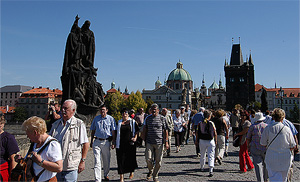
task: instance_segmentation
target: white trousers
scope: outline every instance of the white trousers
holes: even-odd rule
[[[210,140],[204,140],[200,139],[199,142],[199,146],[201,155],[200,160],[200,167],[203,168],[205,164],[206,158],[206,153],[207,151],[208,159],[208,165],[211,169],[212,168],[214,167],[215,153],[215,143],[214,139]]]
[[[95,139],[93,145],[94,158],[95,163],[94,167],[95,181],[97,182],[101,182],[102,178],[101,174],[102,166],[102,162],[103,164],[104,176],[107,177],[110,169],[110,142],[107,140],[103,140]]]
[[[219,158],[223,159],[225,150],[225,136],[221,135],[217,135],[217,143],[215,151],[215,157],[221,157]]]

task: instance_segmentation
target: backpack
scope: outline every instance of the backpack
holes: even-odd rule
[[[37,176],[35,176],[33,168],[33,160],[29,157],[33,149],[34,143],[31,143],[30,147],[27,153],[27,157],[21,159],[11,173],[11,181],[22,181],[27,182],[32,181],[37,181],[40,176],[45,170],[44,168]],[[55,139],[51,139],[36,153],[39,154],[49,145],[51,141],[58,141]]]
[[[198,135],[199,139],[208,140],[212,140],[214,137],[214,130],[212,125],[210,121],[207,122],[207,123],[203,121],[199,123],[198,126]]]

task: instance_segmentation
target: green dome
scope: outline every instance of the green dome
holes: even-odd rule
[[[189,72],[184,69],[183,68],[183,64],[180,62],[177,63],[177,68],[172,71],[169,75],[168,77],[168,81],[180,80],[187,81],[192,81],[191,74],[190,76]]]

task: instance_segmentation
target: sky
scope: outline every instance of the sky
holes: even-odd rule
[[[116,88],[120,88],[122,92],[127,88],[131,92],[154,89],[158,76],[162,83],[176,67],[176,63],[180,60],[183,64],[183,68],[190,73],[195,87],[202,87],[203,74],[207,87],[221,79],[224,87],[225,83],[224,63],[225,59],[230,60],[232,44],[241,44],[244,61],[251,54],[254,63],[255,75],[255,82],[263,85],[268,88],[280,87],[287,88],[300,88],[299,61],[299,0],[280,1],[262,0],[206,0],[191,0],[187,1],[179,0],[133,0],[105,1],[97,0],[83,1],[77,0],[53,1],[35,0],[31,1],[25,0],[21,1],[1,0],[1,73],[0,86],[15,85],[38,86],[62,89],[60,79],[64,56],[66,41],[76,15],[80,17],[79,26],[82,26],[85,20],[90,20],[91,24],[90,29],[94,32],[96,45],[94,67],[98,69],[97,81],[101,83],[105,92],[111,88],[111,82],[115,82]]]

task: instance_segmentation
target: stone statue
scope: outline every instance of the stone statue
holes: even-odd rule
[[[186,105],[187,94],[187,90],[185,87],[182,91],[182,104],[181,102],[182,105]]]
[[[94,33],[90,29],[90,21],[85,21],[81,28],[77,25],[80,18],[77,15],[67,39],[63,66],[61,80],[62,84],[63,94],[62,102],[68,99],[72,99],[76,101],[78,105],[78,114],[81,109],[86,111],[92,108],[96,109],[104,104],[104,93],[101,84],[97,82],[96,78],[97,74],[97,70],[94,66],[95,48],[95,40]]]

